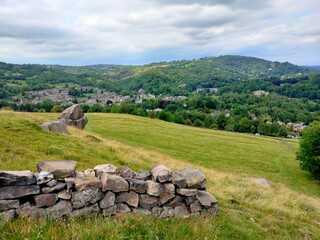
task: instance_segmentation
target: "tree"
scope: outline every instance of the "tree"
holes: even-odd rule
[[[53,106],[51,110],[51,112],[55,113],[59,113],[64,111],[64,108],[59,104],[57,104]]]
[[[308,127],[303,130],[302,135],[302,140],[300,143],[300,150],[297,154],[297,158],[300,162],[300,167],[304,170],[306,170],[310,172],[316,179],[320,179],[320,121],[315,121],[308,126]]]

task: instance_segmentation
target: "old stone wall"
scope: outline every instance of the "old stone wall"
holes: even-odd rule
[[[111,164],[96,165],[93,169],[88,169],[83,172],[76,171],[76,162],[68,160],[58,160],[56,161],[42,161],[37,166],[37,174],[30,171],[0,171],[0,219],[11,220],[16,217],[47,218],[67,218],[79,216],[94,216],[98,214],[109,216],[124,213],[135,212],[149,215],[153,214],[161,218],[166,218],[174,216],[199,216],[205,214],[215,215],[218,211],[217,201],[211,194],[206,191],[206,178],[198,169],[186,168],[173,172],[164,165],[156,165],[149,171],[134,172],[126,166],[119,170]]]

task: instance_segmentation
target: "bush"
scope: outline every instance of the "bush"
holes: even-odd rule
[[[297,159],[300,160],[300,167],[304,170],[306,170],[310,172],[316,179],[320,179],[320,121],[316,121],[312,123],[302,132],[302,140],[300,143],[300,150],[297,154]]]

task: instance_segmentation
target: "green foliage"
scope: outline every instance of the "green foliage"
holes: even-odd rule
[[[303,131],[302,140],[300,143],[300,149],[297,155],[297,159],[300,160],[300,164],[301,168],[310,172],[316,179],[320,179],[320,121],[316,121],[314,122],[313,122]]]
[[[57,104],[53,106],[50,112],[57,113],[63,112],[64,110],[64,108],[59,104]]]

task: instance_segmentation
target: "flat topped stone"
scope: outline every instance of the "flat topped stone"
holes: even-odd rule
[[[102,184],[100,180],[98,178],[94,177],[93,177],[87,176],[89,177],[74,178],[74,185],[76,189],[77,190],[79,191],[87,189],[95,189],[102,188]]]
[[[72,176],[75,172],[75,171],[77,164],[75,161],[69,160],[57,160],[53,161],[45,160],[39,163],[38,162],[37,168],[38,172],[45,171],[52,173],[55,179],[62,180],[65,178]]]
[[[159,165],[155,166],[154,166],[150,171],[152,175],[154,180],[162,183],[163,182],[171,181],[172,177],[172,173],[171,169],[170,169],[162,164]]]
[[[37,185],[29,185],[27,186],[14,186],[0,187],[0,200],[3,199],[13,199],[31,195],[39,194],[40,192],[40,187]]]
[[[173,183],[180,187],[181,188],[186,188],[184,187],[191,188],[205,188],[206,186],[206,179],[204,175],[201,171],[198,170],[193,168],[184,168],[173,173],[172,176]]]
[[[57,121],[53,121],[51,122],[47,122],[42,124],[41,127],[43,130],[47,130],[55,133],[62,134],[67,134],[69,133],[66,126],[63,122]]]
[[[37,180],[33,172],[32,172],[28,170],[24,171],[0,171],[0,187],[3,186],[16,186],[31,185],[35,183],[36,183]]]
[[[121,192],[128,191],[129,189],[129,185],[127,181],[121,177],[116,175],[103,173],[102,175],[101,173],[101,178],[100,178],[102,185],[102,190],[104,191],[109,190],[115,192]]]
[[[117,169],[117,167],[111,164],[101,164],[94,167],[94,169],[95,173],[97,177],[101,174],[104,173],[115,174]]]

